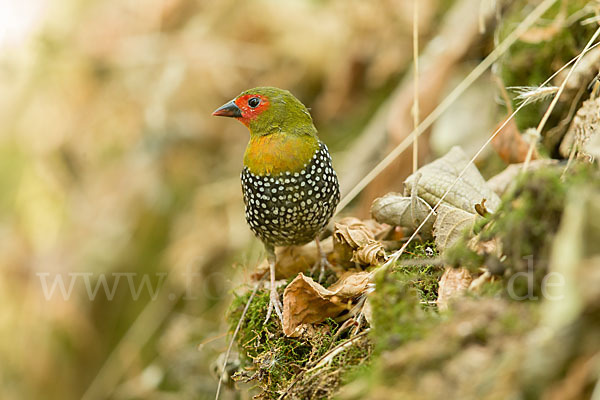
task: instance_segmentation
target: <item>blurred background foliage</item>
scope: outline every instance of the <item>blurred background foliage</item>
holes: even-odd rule
[[[239,179],[247,132],[239,123],[211,117],[211,111],[246,89],[265,84],[289,89],[310,108],[322,138],[334,152],[334,164],[346,163],[353,156],[344,152],[410,67],[412,0],[348,0],[310,1],[102,0],[76,1],[2,0],[0,51],[0,333],[0,391],[3,399],[138,398],[209,398],[217,385],[209,366],[226,347],[224,313],[232,298],[231,292],[248,281],[247,277],[261,260],[262,248],[245,225]],[[437,21],[452,1],[420,0],[420,32],[425,40],[434,33]],[[71,277],[76,279],[71,296],[44,296],[42,281],[50,282],[59,275],[68,289]],[[152,287],[163,286],[154,298],[145,288],[135,300],[122,273],[137,273],[132,282],[139,286],[145,273]],[[104,275],[116,288],[112,300],[101,289],[92,301],[81,277],[90,276],[92,289]]]

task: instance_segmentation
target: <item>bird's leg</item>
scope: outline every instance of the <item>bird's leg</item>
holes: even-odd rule
[[[269,264],[270,270],[270,300],[266,318],[265,323],[269,320],[273,310],[274,309],[281,322],[283,321],[282,305],[280,301],[275,282],[275,265],[276,259],[274,249],[274,247],[272,246],[265,245],[267,253],[267,259]]]
[[[314,267],[313,266],[313,270],[314,272],[318,266],[320,269],[318,280],[319,283],[323,281],[325,273],[325,268],[328,267],[332,267],[327,259],[326,255],[323,251],[320,242],[319,237],[315,238],[315,239],[318,255],[318,259]]]

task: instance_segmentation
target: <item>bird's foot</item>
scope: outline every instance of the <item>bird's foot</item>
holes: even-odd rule
[[[320,283],[322,283],[325,277],[325,271],[332,268],[332,266],[325,255],[323,254],[322,254],[317,261],[313,267],[311,273],[314,277],[318,269],[319,273],[317,281]]]
[[[283,315],[282,311],[283,307],[278,294],[276,286],[272,284],[270,290],[270,300],[265,321],[266,324],[271,316],[273,309],[283,324]]]
[[[324,279],[326,267],[328,270],[332,267],[327,258],[324,252],[321,247],[320,241],[317,236],[315,239],[317,249],[318,259],[312,269],[311,273],[313,277],[319,267],[319,273],[318,282],[321,283]]]

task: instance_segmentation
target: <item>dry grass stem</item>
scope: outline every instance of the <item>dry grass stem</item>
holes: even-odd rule
[[[419,34],[418,18],[419,0],[414,0],[413,5],[413,54],[414,66],[413,89],[414,97],[413,111],[414,133],[419,124],[419,42],[418,38]],[[413,174],[418,168],[418,136],[413,133]]]

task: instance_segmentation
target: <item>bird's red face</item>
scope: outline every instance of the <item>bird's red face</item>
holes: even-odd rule
[[[227,103],[214,111],[212,115],[217,116],[222,116],[233,117],[237,119],[245,125],[248,126],[250,122],[255,119],[266,110],[269,108],[270,104],[269,100],[266,96],[259,94],[245,94]]]

